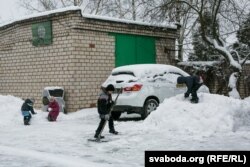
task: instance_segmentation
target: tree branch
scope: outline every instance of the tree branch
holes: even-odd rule
[[[241,63],[242,67],[243,66],[250,56],[250,52],[244,59]]]

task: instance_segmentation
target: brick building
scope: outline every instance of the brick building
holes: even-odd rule
[[[76,111],[80,109],[95,106],[101,83],[105,80],[114,67],[127,64],[146,63],[154,63],[173,64],[175,55],[175,42],[178,35],[178,31],[175,26],[152,26],[148,24],[125,20],[113,19],[82,14],[80,8],[74,7],[42,13],[14,21],[0,26],[0,94],[6,95],[8,94],[23,98],[33,97],[37,100],[35,108],[40,108],[42,104],[41,98],[43,88],[49,86],[57,86],[64,87],[66,104],[67,111]]]

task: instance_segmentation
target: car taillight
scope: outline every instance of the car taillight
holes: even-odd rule
[[[126,87],[122,90],[127,91],[139,91],[142,87],[144,85],[138,84],[136,84],[131,87]]]

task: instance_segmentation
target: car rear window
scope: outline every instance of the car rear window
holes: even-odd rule
[[[112,75],[113,76],[121,75],[124,74],[128,75],[135,76],[133,72],[127,71],[121,71],[117,72],[113,72]]]
[[[184,76],[180,74],[181,73],[173,72],[168,72],[171,74],[179,75],[180,76]]]
[[[49,90],[50,96],[59,97],[63,97],[63,90],[61,89],[55,89],[53,90]]]

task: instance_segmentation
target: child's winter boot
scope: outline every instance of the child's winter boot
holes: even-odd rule
[[[95,134],[94,137],[94,138],[98,138],[99,134]],[[100,139],[106,138],[104,136],[100,136]]]
[[[24,125],[30,125],[29,121],[28,120],[24,120]]]
[[[191,103],[198,103],[199,102],[199,98],[193,98],[189,101],[191,101]]]
[[[108,132],[116,135],[119,133],[113,129]]]

